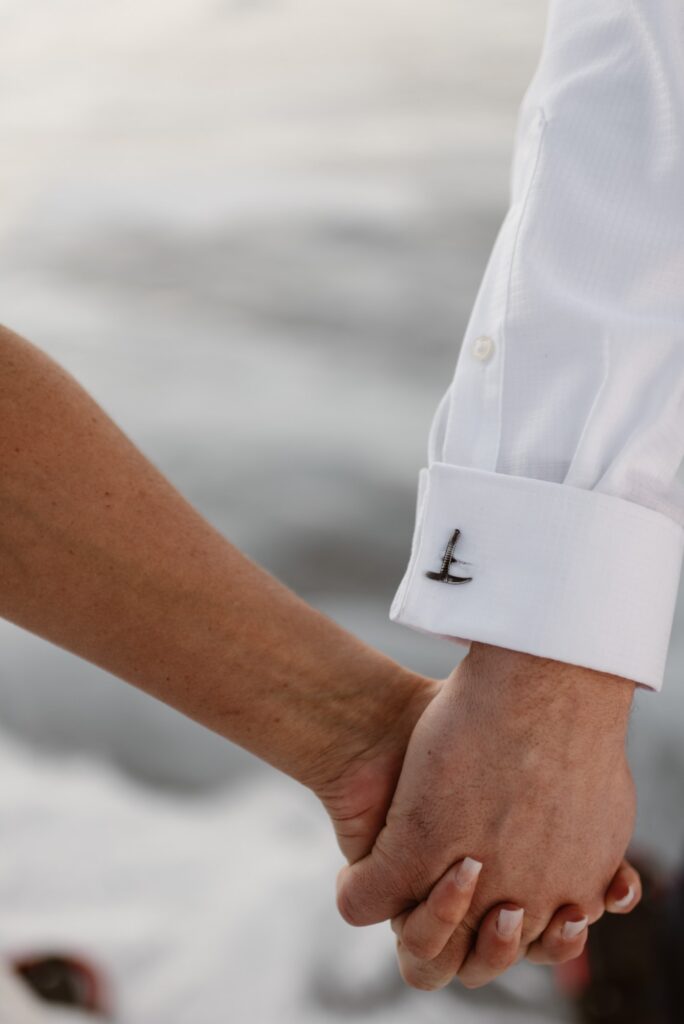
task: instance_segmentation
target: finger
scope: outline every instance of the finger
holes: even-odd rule
[[[396,917],[422,897],[424,893],[412,893],[409,886],[405,881],[400,867],[383,855],[376,844],[371,854],[354,864],[343,867],[337,876],[337,908],[344,920],[351,925],[358,927],[376,924]]]
[[[392,927],[407,952],[419,960],[431,960],[441,953],[455,929],[462,921],[469,910],[482,866],[481,862],[467,857],[447,871],[435,885],[427,898],[417,907],[393,919]]]
[[[428,991],[436,990],[450,984],[470,950],[473,940],[473,931],[464,922],[453,931],[441,953],[431,960],[413,957],[398,939],[397,954],[401,974],[405,982],[412,987]]]
[[[480,925],[475,946],[467,956],[458,973],[459,980],[466,988],[477,988],[487,984],[514,964],[518,957],[524,921],[524,910],[515,904],[507,903],[498,906],[487,914]]]
[[[559,909],[541,936],[528,947],[527,957],[532,963],[548,965],[564,963],[577,957],[582,953],[588,936],[589,917],[580,907],[570,905]]]
[[[605,907],[608,912],[619,914],[625,914],[631,912],[638,904],[642,897],[642,886],[640,876],[636,869],[627,861],[623,860],[614,877],[605,895]]]
[[[456,928],[442,953],[432,960],[422,960],[413,956],[399,943],[398,954],[402,976],[410,986],[424,990],[437,990],[449,984],[457,973],[467,987],[477,987],[512,965],[519,956],[524,916],[517,904],[507,903],[499,905],[486,915],[476,935],[465,923]],[[462,974],[467,962],[470,966],[466,974]]]

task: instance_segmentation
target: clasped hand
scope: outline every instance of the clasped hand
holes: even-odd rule
[[[408,745],[399,763],[390,746],[371,753],[349,769],[340,785],[324,797],[349,863],[338,876],[338,908],[345,920],[356,927],[391,920],[397,939],[399,965],[406,983],[421,989],[441,988],[457,975],[466,987],[481,987],[524,956],[537,963],[559,963],[581,954],[591,925],[607,910],[624,914],[637,905],[641,893],[638,873],[623,859],[635,822],[635,792],[625,752],[625,739],[634,686],[627,681],[593,671],[475,643],[448,680],[424,690]]]

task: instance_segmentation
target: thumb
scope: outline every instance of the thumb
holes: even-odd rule
[[[360,927],[379,923],[394,917],[416,902],[409,891],[408,885],[404,885],[404,894],[402,895],[402,880],[399,876],[397,869],[380,856],[376,847],[369,855],[356,863],[342,868],[337,877],[337,908],[344,920],[350,925]]]
[[[353,816],[342,817],[335,817],[331,815],[334,829],[339,847],[349,863],[358,862],[372,851],[376,838],[384,826],[390,799],[386,798],[383,803],[367,807],[360,813]]]

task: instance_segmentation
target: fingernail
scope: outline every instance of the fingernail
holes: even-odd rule
[[[500,936],[504,938],[511,938],[515,933],[522,921],[525,910],[521,908],[516,910],[503,909],[499,912],[497,920],[497,930]]]
[[[613,904],[616,908],[623,909],[630,905],[633,900],[635,893],[634,886],[630,885],[625,895],[618,900],[613,901]]]
[[[585,917],[580,920],[574,921],[567,921],[562,925],[561,935],[562,939],[568,941],[575,939],[585,930],[588,924],[588,918]]]
[[[478,877],[483,867],[482,863],[470,857],[466,857],[457,868],[454,877],[457,886],[462,889],[469,889],[474,883]]]

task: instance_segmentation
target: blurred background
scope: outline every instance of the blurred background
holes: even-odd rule
[[[430,418],[453,373],[463,329],[506,203],[515,113],[539,55],[546,4],[541,0],[198,0],[0,0],[0,320],[36,343],[71,371],[161,470],[231,540],[317,606],[393,656],[428,674],[446,674],[464,650],[388,623],[388,607],[409,555],[418,468],[423,466]],[[392,934],[383,927],[353,933],[336,916],[332,895],[339,856],[325,818],[307,793],[245,754],[108,675],[4,622],[0,626],[0,765],[0,949],[10,956],[40,947],[79,950],[101,966],[109,982],[116,1019],[128,1024],[191,1024],[352,1021],[561,1021],[573,1019],[544,970],[523,965],[491,989],[468,993],[456,988],[428,997],[403,989],[393,964]],[[638,838],[668,865],[679,856],[684,800],[684,631],[680,601],[664,694],[639,700],[631,742],[641,799]]]

